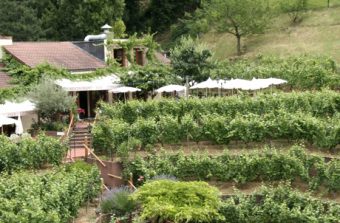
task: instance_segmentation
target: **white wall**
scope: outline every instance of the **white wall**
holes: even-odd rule
[[[21,115],[21,119],[23,126],[24,132],[27,132],[31,127],[31,125],[35,122],[33,121],[37,122],[38,119],[37,114],[26,114],[22,116]]]
[[[2,46],[11,45],[13,44],[12,39],[12,37],[6,37],[0,36],[0,60],[2,59],[3,55],[3,51]]]

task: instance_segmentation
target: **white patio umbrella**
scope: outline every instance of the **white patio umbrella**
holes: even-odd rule
[[[24,132],[23,125],[21,120],[21,116],[19,114],[18,119],[16,122],[16,126],[15,133],[19,135],[23,133]]]
[[[218,80],[213,80],[210,78],[209,77],[206,81],[199,83],[191,87],[190,89],[209,89],[220,88],[221,86],[221,85]]]
[[[124,95],[124,99],[126,102],[126,93],[133,92],[141,91],[141,89],[132,87],[124,86],[122,87],[115,88],[111,90],[109,90],[109,92],[114,93],[123,93]]]
[[[177,85],[166,85],[168,86],[164,86],[156,90],[157,93],[170,92],[175,92],[173,91],[180,92],[185,91],[186,89],[186,87],[185,86]]]
[[[123,93],[134,92],[141,91],[141,89],[132,87],[122,86],[123,87],[114,88],[116,89],[109,90],[109,92],[116,93]]]
[[[217,80],[213,80],[210,78],[207,79],[207,80],[197,84],[191,87],[190,89],[206,89],[206,95],[207,97],[208,92],[207,90],[210,89],[220,89],[221,87],[221,83]]]
[[[276,78],[268,78],[268,79],[271,83],[273,85],[279,85],[287,83],[287,81],[282,79]]]

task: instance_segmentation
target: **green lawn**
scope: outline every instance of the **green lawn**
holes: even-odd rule
[[[332,56],[340,64],[340,7],[328,8],[310,11],[305,15],[305,19],[298,25],[292,25],[287,15],[282,15],[273,20],[270,28],[265,34],[255,35],[244,38],[242,43],[245,56],[251,57],[259,54],[287,56],[308,53]],[[222,33],[208,33],[203,36],[202,41],[206,43],[214,51],[216,59],[223,59],[232,57],[236,55],[236,41],[233,35]],[[321,8],[323,3],[327,4],[327,0],[311,0],[310,3],[314,8]],[[340,6],[340,0],[331,0],[331,4],[336,4]]]

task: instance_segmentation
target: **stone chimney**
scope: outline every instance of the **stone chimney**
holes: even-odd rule
[[[2,60],[3,54],[3,49],[2,47],[7,45],[11,45],[13,44],[12,37],[10,36],[1,36],[0,34],[0,61]]]

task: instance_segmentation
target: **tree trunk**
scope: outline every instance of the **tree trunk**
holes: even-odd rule
[[[240,56],[241,54],[241,37],[238,33],[236,36],[237,40],[237,55]]]

